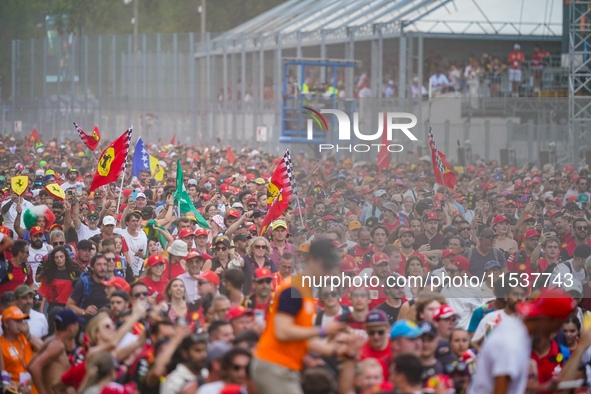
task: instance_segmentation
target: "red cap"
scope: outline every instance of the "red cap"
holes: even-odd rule
[[[551,219],[553,217],[558,214],[562,215],[563,213],[562,211],[558,209],[555,209],[553,210],[548,213],[548,217]]]
[[[525,214],[524,219],[524,221],[531,220],[536,220],[536,219],[533,215],[529,214]]]
[[[384,253],[380,252],[376,253],[375,252],[371,258],[371,264],[374,265],[378,265],[384,262],[388,262],[389,260],[388,256]]]
[[[426,215],[426,220],[438,220],[437,214],[434,212],[427,212]]]
[[[566,319],[576,307],[576,301],[567,293],[559,289],[556,288],[552,289],[542,289],[539,294],[539,298],[533,298],[526,302],[519,303],[516,309],[518,313],[526,318],[530,318],[545,317],[555,319]]]
[[[372,193],[372,192],[369,188],[365,188],[362,190],[362,194],[365,194]]]
[[[255,179],[255,175],[250,173],[248,175],[247,173],[246,179],[249,180]]]
[[[457,211],[453,211],[452,216],[462,216],[461,212],[456,210]]]
[[[519,182],[514,185],[514,190],[520,187],[523,188],[524,188],[524,184]]]
[[[255,281],[258,280],[268,278],[272,278],[273,275],[270,269],[266,268],[267,267],[263,267],[255,270]]]
[[[159,255],[151,255],[147,260],[146,265],[147,267],[151,267],[159,263],[163,263],[165,264],[167,263],[166,259],[165,259]]]
[[[206,236],[210,234],[209,233],[206,229],[200,228],[195,230],[194,234],[197,238],[197,236],[206,235]]]
[[[39,234],[43,234],[44,232],[42,228],[38,226],[33,226],[29,231],[29,235],[32,236]]]
[[[240,218],[241,215],[240,214],[237,210],[230,210],[226,215],[226,217],[231,217]]]
[[[207,194],[201,197],[204,199],[204,200],[209,201],[211,197],[209,194]]]
[[[485,191],[489,189],[494,187],[494,185],[489,183],[486,184],[485,185],[484,183],[483,188]]]
[[[577,202],[578,200],[578,196],[571,196],[567,198],[567,201],[570,202]]]
[[[357,267],[357,265],[354,257],[347,253],[343,259],[341,261],[340,267],[342,272],[348,272],[355,271]]]
[[[495,217],[493,221],[493,224],[499,223],[505,221],[510,221],[509,218],[504,215],[500,214]]]
[[[189,236],[193,236],[195,234],[189,229],[184,229],[180,231],[178,235],[178,238],[184,238]]]
[[[512,204],[516,206],[518,205],[514,202],[516,201],[511,200],[507,200],[504,204],[504,206],[506,206],[510,204]]]
[[[325,216],[321,219],[325,221],[330,220],[334,220],[332,221],[336,220],[334,216],[330,215],[327,215]]]
[[[470,261],[465,257],[461,255],[456,255],[452,261],[451,260],[451,264],[452,264],[463,270],[467,272],[469,271]]]
[[[453,249],[449,248],[448,249],[444,249],[442,253],[442,260],[450,255],[456,256],[456,252]]]
[[[102,281],[101,283],[105,286],[113,286],[118,289],[122,290],[128,293],[130,292],[130,285],[121,277],[115,276],[106,281]]]
[[[536,176],[537,177],[533,177],[532,180],[533,183],[541,183],[541,178]]]
[[[204,254],[201,253],[197,251],[192,251],[183,259],[186,261],[190,259],[197,258],[206,259],[204,255]]]
[[[4,234],[6,236],[10,236],[10,230],[5,226],[0,226],[0,233]]]
[[[532,237],[539,237],[540,235],[538,231],[534,229],[529,229],[525,234],[525,239]]]
[[[238,384],[229,383],[224,385],[220,392],[220,394],[242,394],[243,392],[243,388],[242,386]]]
[[[216,286],[219,286],[220,282],[219,276],[214,272],[210,270],[207,270],[197,277],[197,279],[207,280]]]
[[[414,237],[414,233],[410,228],[406,227],[403,227],[402,229],[401,227],[398,233],[399,238],[402,237],[403,234],[408,233],[412,234]]]
[[[131,196],[132,190],[130,189],[124,189],[122,192],[122,193],[124,197],[128,197],[130,194]]]
[[[237,305],[230,308],[226,315],[226,320],[229,321],[233,320],[248,314],[252,316],[253,313],[251,309],[246,308],[240,305]]]
[[[239,188],[235,188],[232,190],[233,194],[239,194],[241,191],[241,189]]]
[[[434,320],[444,319],[449,317],[456,316],[456,313],[452,307],[446,304],[443,304],[435,310],[433,316]]]

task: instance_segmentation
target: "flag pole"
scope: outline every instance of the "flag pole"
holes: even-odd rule
[[[117,205],[116,214],[120,213],[119,212],[120,203],[121,199],[122,193],[123,184],[125,176],[125,169],[122,174],[122,178],[120,188]]]
[[[124,179],[125,179],[126,167],[130,149],[131,145],[131,135],[133,131],[133,125],[131,125],[129,129],[129,147],[128,147],[124,163],[124,168],[123,168],[121,184],[118,199],[116,212],[116,216],[119,212],[119,210],[122,192]]]
[[[302,226],[302,228],[305,228],[304,219],[303,221],[302,211],[299,199],[299,196],[296,196],[296,202],[298,209],[301,222]]]

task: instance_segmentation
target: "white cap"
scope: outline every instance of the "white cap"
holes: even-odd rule
[[[44,170],[40,169],[38,169],[37,171],[36,169],[35,175],[38,176],[44,176]]]
[[[514,49],[515,49],[519,50],[520,48],[520,44],[516,43],[515,45],[514,43]]]
[[[239,202],[234,202],[236,203],[232,204],[231,208],[240,208],[244,209],[244,208],[243,204]]]
[[[195,179],[189,179],[187,183],[190,185],[198,185],[198,181]]]
[[[142,192],[141,192],[137,194],[136,199],[141,197],[146,198],[146,195]]]
[[[112,216],[105,216],[103,219],[103,225],[116,225],[116,221],[114,217]]]

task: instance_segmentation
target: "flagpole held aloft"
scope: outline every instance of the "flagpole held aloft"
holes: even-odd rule
[[[116,215],[119,211],[120,204],[122,193],[124,180],[125,178],[126,166],[129,153],[129,148],[126,153],[125,159],[123,163],[123,167],[121,184],[119,192],[118,200],[117,204]],[[133,131],[133,125],[131,125],[129,129],[128,128],[130,135],[129,133],[130,144],[131,146],[131,135]]]

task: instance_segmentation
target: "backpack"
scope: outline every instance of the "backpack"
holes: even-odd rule
[[[92,279],[92,275],[91,273],[86,271],[82,273],[79,279],[82,282],[83,286],[83,290],[82,297],[80,301],[77,306],[80,308],[83,308],[83,305],[90,296],[92,289],[93,283]]]
[[[569,271],[571,274],[573,278],[575,278],[573,269],[572,265],[572,261],[567,261],[563,263],[568,267]],[[589,279],[589,275],[587,272],[587,270],[584,270],[585,274],[585,280],[587,280]]]

